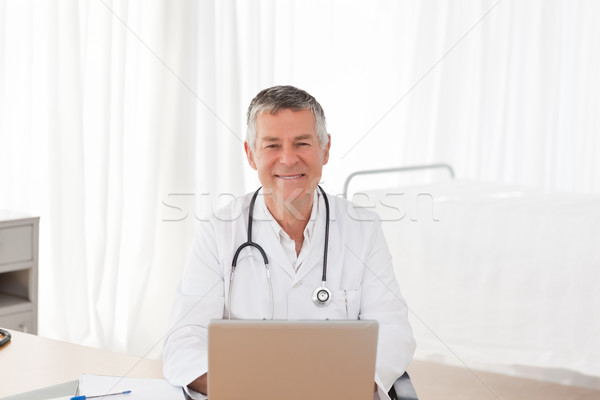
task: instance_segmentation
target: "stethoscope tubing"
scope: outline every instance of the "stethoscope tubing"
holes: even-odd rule
[[[230,276],[230,280],[228,294],[228,319],[231,319],[232,297],[232,291],[235,272],[239,255],[242,249],[249,247],[254,247],[261,253],[266,270],[267,277],[269,288],[271,304],[271,319],[274,319],[274,300],[270,269],[267,255],[263,248],[252,240],[252,234],[253,214],[255,202],[259,192],[262,187],[259,187],[253,195],[249,207],[247,241],[238,247],[234,254]],[[323,196],[326,212],[326,220],[324,246],[323,266],[322,277],[322,285],[316,288],[312,297],[315,304],[319,306],[327,306],[331,301],[331,292],[326,288],[327,270],[327,262],[329,231],[330,209],[327,195],[321,186],[317,185]]]

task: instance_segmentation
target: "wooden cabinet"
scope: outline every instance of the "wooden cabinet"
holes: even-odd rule
[[[39,217],[30,217],[15,213],[0,211],[0,327],[7,329],[37,334],[38,304],[38,255]]]

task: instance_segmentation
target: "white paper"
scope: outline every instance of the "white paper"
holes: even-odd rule
[[[82,374],[79,379],[79,394],[89,396],[103,395],[131,390],[130,394],[106,397],[107,400],[183,400],[184,396],[181,387],[177,387],[172,385],[163,379],[131,378],[127,377],[109,376]]]

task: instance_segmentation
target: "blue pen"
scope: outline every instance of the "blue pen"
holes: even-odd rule
[[[100,395],[88,396],[82,395],[73,397],[72,396],[70,400],[83,400],[97,398],[101,398],[110,396],[121,395],[130,394],[132,390],[128,390],[126,391],[104,395]]]

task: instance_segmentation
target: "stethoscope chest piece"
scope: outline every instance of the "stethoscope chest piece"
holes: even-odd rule
[[[330,304],[332,297],[330,290],[323,285],[324,286],[317,287],[314,291],[312,297],[313,302],[318,306],[326,306]]]

